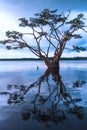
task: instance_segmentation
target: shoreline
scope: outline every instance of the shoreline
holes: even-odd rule
[[[43,61],[41,59],[35,58],[13,58],[15,59],[7,58],[6,59],[4,58],[2,59],[0,59],[0,61]],[[60,60],[87,60],[87,57],[80,57],[68,58],[64,57],[66,58],[60,58]],[[50,59],[51,59],[51,58],[50,57]]]

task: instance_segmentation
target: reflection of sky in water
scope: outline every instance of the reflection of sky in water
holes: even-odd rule
[[[9,83],[12,84],[26,84],[33,81],[42,74],[43,74],[44,70],[45,69],[43,64],[42,62],[38,62],[30,61],[29,62],[27,61],[21,62],[23,61],[16,61],[18,62],[14,61],[8,62],[9,61],[5,62],[7,61],[3,62],[0,62],[0,80],[2,85],[9,84]],[[37,66],[40,66],[38,72],[37,70]]]
[[[36,81],[38,81],[38,78],[43,75],[46,69],[46,67],[44,66],[42,61],[13,61],[11,62],[7,61],[1,62],[0,60],[0,92],[9,92],[13,93],[16,92],[20,93],[20,90],[14,88],[14,85],[19,85],[17,86],[24,85],[27,87],[31,84]],[[77,106],[80,106],[87,107],[87,61],[61,61],[61,68],[60,73],[62,81],[65,85],[66,87],[66,91],[69,92],[73,100],[74,99],[81,99],[81,101],[77,102],[76,103]],[[9,97],[9,95],[8,94],[4,95],[0,95],[0,126],[0,130],[5,130],[7,127],[7,130],[12,129],[12,130],[16,130],[20,129],[22,130],[32,128],[32,130],[34,130],[37,128],[32,126],[32,120],[28,120],[30,121],[26,123],[26,127],[23,121],[22,123],[22,121],[20,115],[20,113],[26,111],[31,108],[31,104],[30,103],[32,100],[34,95],[37,94],[38,88],[37,90],[37,85],[29,91],[28,92],[28,93],[24,95],[24,101],[21,102],[23,103],[15,104],[10,104],[12,105],[7,104],[7,100]],[[83,126],[86,126],[86,119],[87,111],[83,110],[85,111],[85,116],[82,122],[81,122],[74,117],[74,115],[68,114],[67,117],[69,116],[69,121],[71,126],[70,129],[64,124],[63,126],[59,124],[59,128],[63,129],[67,128],[67,130],[72,130],[73,124],[76,130],[78,130],[79,128],[83,129]],[[48,96],[49,95],[49,88],[47,83],[46,80],[41,84],[41,86],[40,95],[44,95],[44,97]],[[48,78],[49,84],[51,86],[51,90],[50,91],[53,91],[54,87],[56,87],[56,85],[54,81],[51,79],[53,78],[51,74]],[[35,122],[33,122],[33,124],[37,126],[38,130],[41,128],[41,127],[40,123],[38,126],[37,121]],[[11,90],[7,90],[7,85],[10,85],[8,84],[13,85],[13,88]],[[64,104],[63,106],[61,101],[59,104],[59,108],[65,109]],[[57,129],[59,129],[56,127],[52,127],[54,128],[50,128],[50,130]],[[53,101],[54,99],[54,95],[52,95],[51,100]],[[4,125],[1,125],[1,121],[5,123],[5,127]],[[50,108],[50,102],[49,102],[47,104]],[[37,67],[38,65],[39,69],[37,71]],[[43,106],[41,109],[45,109]],[[42,127],[42,128],[43,130],[46,128]],[[80,123],[80,127],[78,127],[79,125]],[[12,124],[13,126],[9,125]],[[17,125],[20,124],[20,126]],[[17,118],[16,116],[17,114]],[[13,118],[13,122],[12,120]]]
[[[40,65],[40,69],[44,69],[45,67],[43,62],[41,61],[0,61],[0,72],[12,72],[16,71],[14,72],[27,71],[28,70],[34,72],[31,70],[36,70],[38,65],[39,67]]]
[[[31,83],[36,81],[42,74],[43,76],[43,74],[46,69],[43,62],[41,61],[10,61],[12,62],[7,61],[3,61],[1,62],[0,63],[0,91],[5,91],[7,89],[7,85],[9,84],[14,85],[27,85],[31,84]],[[87,87],[87,67],[87,61],[60,61],[60,68],[61,68],[60,72],[62,79],[63,83],[67,86],[67,90],[72,91],[73,95],[77,95],[81,97],[85,100],[83,101],[86,102],[86,98],[87,92],[87,91],[85,91]],[[86,83],[86,84],[83,84],[83,87],[75,88],[75,92],[73,91],[72,90],[73,83],[79,81],[85,81]],[[43,94],[44,93],[47,94],[48,92],[48,88],[46,87],[47,85],[45,81],[42,85],[41,89]],[[54,84],[51,78],[49,76],[49,81],[52,87],[54,87]],[[30,91],[33,92],[31,91],[35,92],[36,90],[35,88]],[[39,69],[37,71],[37,67],[38,65]],[[83,103],[84,105],[87,105],[86,103],[85,104]],[[4,97],[3,95],[3,99],[4,101]],[[82,101],[81,103],[82,104]]]
[[[73,60],[69,60],[71,61],[66,60],[64,61],[60,61],[60,65],[63,70],[64,68],[67,69],[65,68],[70,69],[72,70],[73,69],[77,70],[75,69],[87,69],[87,61],[85,60],[75,60],[77,61]]]

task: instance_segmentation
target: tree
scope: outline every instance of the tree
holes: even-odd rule
[[[38,57],[44,61],[48,68],[59,68],[59,61],[64,49],[70,49],[66,46],[68,42],[69,41],[73,38],[75,39],[82,38],[82,37],[78,32],[79,29],[85,31],[86,33],[84,20],[84,16],[83,14],[79,14],[74,18],[71,21],[70,18],[71,11],[69,9],[67,14],[62,13],[58,13],[58,11],[57,10],[53,10],[45,9],[40,13],[36,13],[34,16],[36,17],[33,17],[28,20],[24,18],[19,18],[20,22],[19,26],[24,27],[30,28],[29,33],[24,33],[16,31],[8,31],[6,32],[6,36],[9,38],[0,42],[1,43],[5,45],[6,45],[7,49],[15,49],[27,47],[28,49]],[[73,45],[71,50],[78,51],[76,52],[85,51],[86,49],[86,48]],[[27,41],[25,35],[28,39],[28,36],[33,38],[34,40],[34,42],[32,44]],[[53,52],[53,55],[50,59],[50,52]],[[46,44],[44,48],[42,44]]]

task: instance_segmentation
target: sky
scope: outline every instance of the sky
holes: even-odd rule
[[[9,30],[20,30],[21,32],[21,28],[18,27],[19,23],[18,19],[22,17],[28,18],[33,16],[33,14],[41,11],[46,8],[53,9],[57,9],[62,12],[62,11],[66,11],[67,9],[71,9],[72,14],[71,17],[73,17],[77,14],[79,13],[83,13],[86,18],[87,16],[87,0],[0,0],[0,40],[5,39],[5,32]],[[5,46],[0,45],[0,58],[23,58],[36,57],[31,53],[30,53],[28,49],[8,50],[4,47]],[[87,52],[83,52],[79,53],[73,52],[64,51],[63,55],[61,56],[66,57],[84,56],[87,56]],[[86,47],[87,47],[87,34],[84,34],[82,33],[84,32],[79,32],[83,35],[84,35],[84,38],[80,39],[80,41],[78,41],[78,44],[83,46]],[[86,22],[87,24],[87,19]]]

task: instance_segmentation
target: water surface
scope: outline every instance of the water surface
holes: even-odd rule
[[[46,68],[47,69],[42,61],[0,61],[0,130],[20,130],[18,129],[25,130],[37,130],[35,129],[41,130],[39,129],[46,130],[54,130],[52,129],[61,130],[82,130],[87,128],[87,61],[61,61],[60,64],[60,75],[57,73],[53,71],[52,73],[46,71]],[[38,65],[38,70],[37,68]]]

